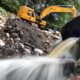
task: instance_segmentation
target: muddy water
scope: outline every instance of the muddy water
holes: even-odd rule
[[[60,58],[66,58],[66,59],[70,58],[71,60],[71,58],[76,59],[80,57],[80,53],[79,55],[80,49],[80,39],[78,38],[70,38],[64,41],[60,44],[50,53],[49,57]]]

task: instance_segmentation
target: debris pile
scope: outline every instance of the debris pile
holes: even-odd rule
[[[55,37],[54,31],[52,30],[47,31],[43,30],[38,29],[40,28],[34,27],[30,25],[25,21],[22,20],[18,18],[11,18],[7,20],[5,26],[6,27],[1,28],[0,33],[0,40],[1,38],[0,45],[0,58],[13,57],[22,57],[24,55],[39,55],[37,56],[45,55],[51,52],[56,45],[57,44],[61,41],[61,35],[57,35],[60,37]]]
[[[2,26],[3,28],[6,22],[6,18],[0,15],[0,30]]]

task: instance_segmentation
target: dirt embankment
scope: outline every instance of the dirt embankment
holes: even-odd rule
[[[58,39],[54,38],[54,31],[52,30],[47,31],[43,30],[38,29],[40,28],[33,27],[26,22],[20,19],[16,18],[12,19],[14,18],[11,18],[7,20],[4,26],[4,28],[3,26],[0,30],[0,46],[1,44],[0,49],[0,58],[13,57],[22,57],[24,55],[44,55],[48,54],[52,51],[56,44],[60,42],[61,40],[61,38]]]

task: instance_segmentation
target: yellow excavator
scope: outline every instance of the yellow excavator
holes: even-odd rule
[[[46,26],[46,21],[42,20],[35,12],[35,10],[30,8],[30,7],[25,6],[21,6],[18,12],[17,16],[21,18],[22,19],[27,20],[25,21],[31,22],[37,24],[37,25]]]
[[[34,23],[43,27],[45,27],[47,24],[48,23],[44,20],[42,19],[52,13],[58,12],[57,13],[59,12],[70,13],[72,14],[72,17],[76,17],[77,15],[77,11],[75,7],[74,6],[70,7],[65,7],[57,5],[52,5],[54,6],[49,6],[44,9],[41,13],[39,17],[35,12],[35,10],[29,7],[25,6],[21,6],[17,14],[18,18],[19,16],[20,18],[32,23]]]

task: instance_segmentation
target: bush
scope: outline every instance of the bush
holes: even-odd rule
[[[3,14],[6,15],[7,11],[1,7],[0,8],[0,14],[3,15]]]

